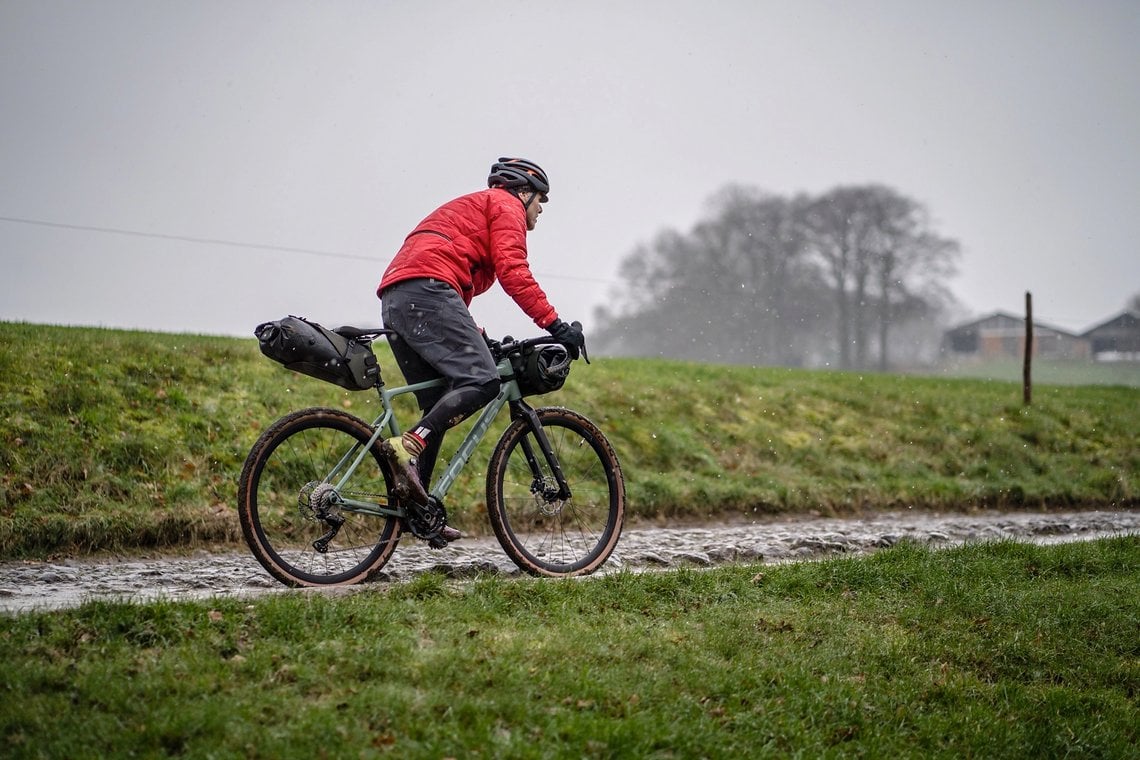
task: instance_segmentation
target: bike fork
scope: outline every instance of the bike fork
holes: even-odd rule
[[[554,477],[559,489],[557,494],[550,494],[562,500],[569,500],[572,495],[559,461],[547,436],[536,411],[522,400],[511,402],[512,417],[526,419],[537,441],[542,454]],[[544,482],[541,465],[535,451],[528,438],[524,436],[520,441],[520,445],[533,475],[535,484]]]

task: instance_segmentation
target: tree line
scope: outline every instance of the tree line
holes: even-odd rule
[[[649,355],[755,365],[832,366],[848,369],[887,369],[896,363],[919,361],[923,346],[936,348],[943,315],[955,302],[945,283],[956,271],[959,243],[937,234],[924,205],[883,185],[841,186],[823,194],[786,197],[731,184],[710,198],[705,216],[687,233],[664,229],[650,243],[640,245],[620,263],[621,284],[610,301],[616,306],[599,308],[594,316],[599,326],[592,338],[600,350],[613,355]]]

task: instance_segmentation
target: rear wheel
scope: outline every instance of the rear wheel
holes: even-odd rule
[[[562,500],[552,470],[527,419],[518,419],[511,423],[495,447],[488,470],[487,499],[491,525],[506,554],[524,571],[534,575],[557,577],[585,575],[595,572],[609,558],[621,534],[625,508],[624,482],[617,456],[602,432],[586,417],[562,408],[542,408],[535,410],[573,496]]]
[[[366,422],[338,410],[313,408],[295,412],[277,421],[260,436],[247,458],[239,481],[238,509],[243,535],[254,556],[273,577],[290,586],[350,585],[372,579],[389,560],[401,535],[400,520],[396,517],[360,513],[344,503],[346,499],[377,505],[388,504],[392,480],[387,464],[376,446],[367,452],[347,482],[337,472],[350,450],[359,453],[372,436],[373,430]]]

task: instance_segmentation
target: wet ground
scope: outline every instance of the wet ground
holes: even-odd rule
[[[849,519],[801,518],[696,526],[627,528],[613,556],[601,572],[718,565],[735,562],[780,562],[840,555],[858,555],[893,545],[904,539],[937,546],[1005,539],[1055,543],[1124,534],[1140,534],[1140,510],[1086,512],[939,514],[904,512]],[[202,551],[188,557],[135,558],[41,562],[0,562],[0,613],[71,607],[92,599],[121,599],[141,601],[158,598],[185,599],[221,596],[254,596],[288,591],[266,573],[247,551],[216,553]],[[439,571],[457,579],[492,573],[511,575],[519,573],[492,537],[462,540],[442,550],[434,550],[406,535],[385,570],[383,581],[404,581],[426,571]]]

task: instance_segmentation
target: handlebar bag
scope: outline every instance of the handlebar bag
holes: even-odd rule
[[[522,396],[542,395],[561,389],[570,371],[571,359],[566,347],[558,344],[548,344],[537,347],[533,347],[511,357],[512,367]]]
[[[260,324],[254,331],[264,355],[299,373],[335,384],[349,390],[365,390],[378,386],[381,377],[378,362],[371,348],[370,341],[346,338],[310,320],[291,315],[281,320]]]

